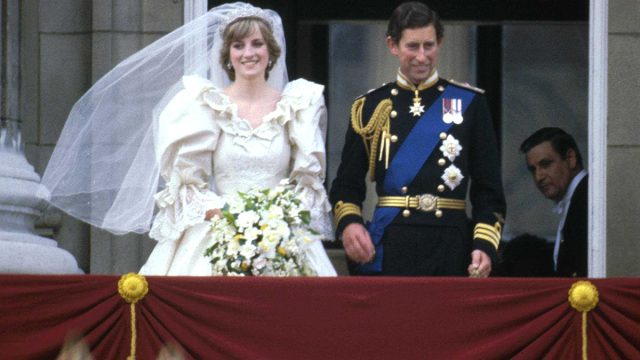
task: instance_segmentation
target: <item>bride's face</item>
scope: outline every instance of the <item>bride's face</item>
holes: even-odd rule
[[[265,74],[269,59],[269,52],[266,42],[257,26],[255,26],[251,34],[241,39],[231,42],[230,47],[230,60],[235,72],[236,81],[238,77],[247,78],[252,78],[259,77],[265,79]]]

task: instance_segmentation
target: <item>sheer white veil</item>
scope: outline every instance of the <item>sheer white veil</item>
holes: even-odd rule
[[[249,16],[264,18],[272,27],[274,36],[283,52],[270,72],[268,84],[281,91],[288,81],[285,61],[286,47],[281,19],[276,12],[238,2],[219,6],[161,38],[123,61],[99,80],[80,98],[71,111],[43,176],[40,196],[49,198],[52,205],[81,220],[116,234],[132,232],[144,233],[149,230],[154,211],[154,195],[158,190],[160,180],[154,145],[154,130],[158,115],[174,95],[182,89],[181,77],[185,75],[197,75],[209,79],[218,87],[225,87],[230,81],[219,63],[222,40],[221,33],[227,25],[236,19]]]

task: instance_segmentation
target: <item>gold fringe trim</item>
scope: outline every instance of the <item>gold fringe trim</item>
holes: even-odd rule
[[[352,203],[346,203],[342,201],[338,201],[334,207],[334,224],[337,226],[342,218],[348,215],[355,215],[362,216],[360,207]]]
[[[381,140],[384,141],[380,150],[381,158],[383,152],[386,152],[385,161],[388,165],[390,130],[390,114],[392,110],[392,101],[389,99],[382,100],[376,107],[366,126],[363,125],[362,112],[365,100],[365,98],[360,98],[353,103],[351,111],[351,124],[355,132],[363,138],[364,144],[369,156],[369,176],[372,181],[375,177],[376,154],[378,153],[378,147]]]
[[[597,288],[591,282],[582,280],[573,283],[568,293],[568,300],[571,306],[578,311],[581,312],[582,322],[581,330],[582,332],[582,359],[587,360],[588,358],[587,345],[588,341],[587,330],[587,313],[596,307],[599,301],[599,294]]]
[[[131,344],[130,355],[126,358],[129,360],[135,360],[136,356],[136,342],[137,338],[136,325],[136,317],[135,304],[142,299],[148,292],[148,284],[144,276],[133,273],[129,273],[122,276],[118,282],[118,291],[122,298],[128,303],[130,303],[131,321]]]

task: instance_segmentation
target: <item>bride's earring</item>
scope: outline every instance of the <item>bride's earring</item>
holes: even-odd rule
[[[273,63],[272,64],[272,60],[269,60],[268,63],[268,68],[271,68]]]
[[[226,67],[229,71],[230,70],[232,69],[232,66],[230,62],[227,62]]]

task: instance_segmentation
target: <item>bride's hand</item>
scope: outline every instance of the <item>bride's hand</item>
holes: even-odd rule
[[[221,219],[223,217],[222,213],[220,209],[209,209],[211,210],[207,210],[205,214],[205,220],[211,220],[214,216],[218,215]]]

